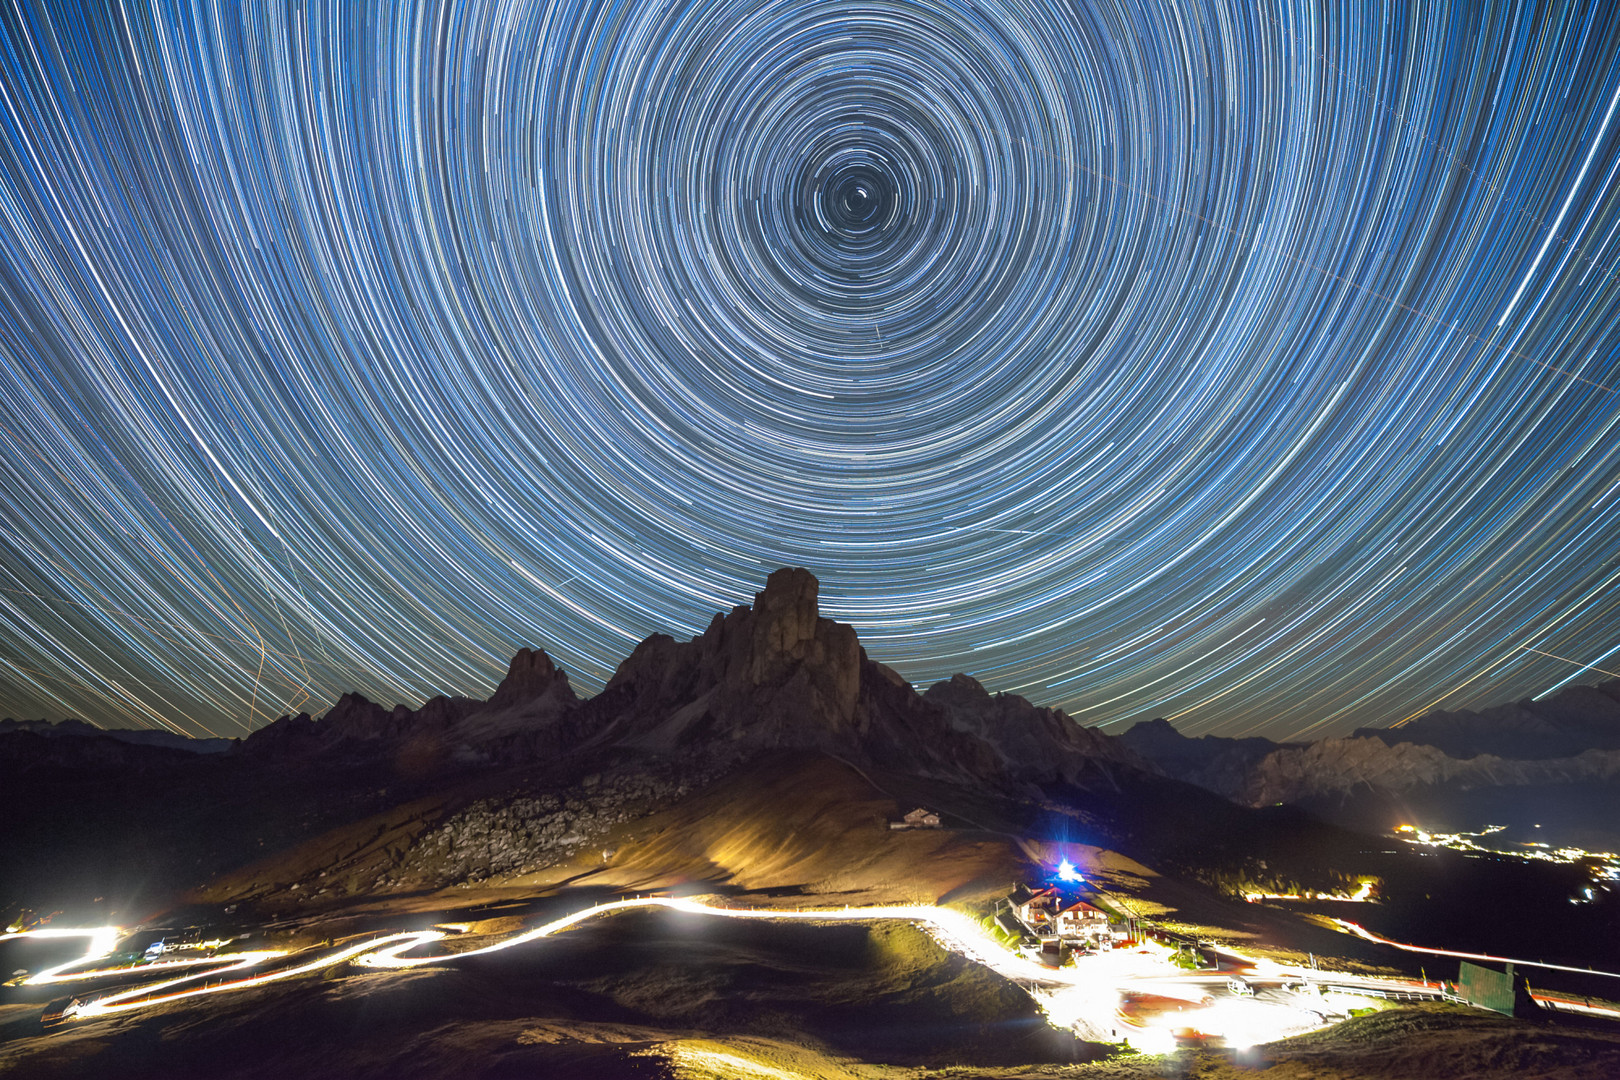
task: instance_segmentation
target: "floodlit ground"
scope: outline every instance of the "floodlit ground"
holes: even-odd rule
[[[1620,1075],[1620,1032],[1611,1026],[1563,1022],[1516,1020],[1454,1005],[1400,1006],[1358,1017],[1322,1031],[1234,1053],[1187,1048],[1169,1057],[1125,1057],[1063,1069],[1025,1071],[1022,1076],[1072,1077],[1078,1080],[1349,1080],[1503,1080],[1534,1077],[1538,1080],[1609,1080]]]
[[[665,910],[629,912],[580,926],[545,943],[437,967],[365,972],[344,968],[237,993],[194,999],[72,1023],[53,1034],[38,1033],[39,1003],[0,1018],[10,1039],[0,1046],[0,1067],[31,1077],[352,1077],[665,1076],[694,1075],[695,1050],[748,1056],[797,1076],[877,1076],[884,1065],[919,1075],[955,1064],[984,1068],[1063,1062],[1108,1050],[1086,1046],[1048,1025],[1027,993],[981,966],[946,952],[907,924],[805,924],[723,919]]]
[[[105,929],[84,931],[87,953],[76,963],[57,963],[21,981],[19,990],[75,988],[58,1034],[18,1040],[12,1062],[71,1074],[72,1047],[107,1067],[131,1031],[161,1030],[177,1010],[188,1011],[187,1052],[240,1025],[255,1028],[299,1001],[342,1017],[344,996],[311,1002],[310,985],[323,980],[401,1008],[425,991],[471,981],[475,1003],[510,1006],[526,999],[508,986],[480,984],[492,970],[516,983],[566,985],[598,999],[595,1007],[541,1018],[518,1034],[523,1055],[610,1056],[632,1074],[655,1065],[682,1075],[789,1077],[857,1074],[874,1063],[934,1068],[954,1052],[987,1067],[1117,1057],[1120,1042],[1171,1069],[1191,1049],[1223,1048],[1239,1065],[1261,1045],[1324,1027],[1370,1005],[1366,997],[1323,990],[1320,978],[1382,992],[1406,985],[1348,975],[1289,970],[1267,960],[1237,961],[1243,974],[1180,970],[1166,947],[1149,944],[1084,957],[1055,969],[1000,947],[974,918],[946,907],[907,906],[795,909],[652,898],[608,903],[519,927],[509,918],[452,922],[328,942],[301,950],[231,949],[221,941],[210,962],[185,949],[129,968],[112,953],[118,937]],[[429,1040],[447,1022],[469,1031],[487,1019],[458,1002],[415,1031]],[[331,1047],[333,1061],[372,1046],[359,1032]],[[64,942],[64,930],[37,931],[29,943]],[[808,1046],[797,1065],[770,1046]],[[754,1039],[752,1051],[728,1046],[726,1037]],[[424,1069],[432,1053],[393,1064]],[[133,1029],[108,1023],[128,1017],[145,1023]],[[377,981],[364,983],[353,973],[370,970]]]
[[[1620,1075],[1608,1029],[1534,1026],[1470,1012],[1398,1008],[1319,1029],[1369,1002],[1298,990],[1302,975],[1266,965],[1329,966],[1364,975],[1400,975],[1386,964],[1418,961],[1277,906],[1238,902],[1095,845],[1038,838],[1007,807],[818,760],[766,763],[614,828],[577,856],[533,873],[475,882],[366,891],[381,864],[433,827],[425,803],[346,826],[222,876],[194,898],[255,916],[256,937],[236,949],[285,952],[253,967],[288,975],[262,987],[85,1018],[41,1035],[39,1011],[64,985],[21,987],[26,1000],[0,1005],[0,1068],[27,1077],[365,1077],[880,1077],[1315,1077],[1548,1075],[1562,1079]],[[1254,993],[1232,992],[1223,973],[1180,971],[1154,950],[1088,956],[1074,970],[1054,971],[983,940],[973,920],[934,919],[934,938],[903,922],[783,922],[672,909],[628,910],[507,951],[402,971],[355,966],[359,958],[399,965],[446,952],[469,953],[611,896],[662,889],[716,893],[719,903],[782,914],[805,908],[950,902],[976,909],[1064,858],[1079,867],[1111,909],[1248,953]],[[887,821],[916,803],[960,807],[946,829],[890,832]],[[1083,818],[1062,818],[1060,836],[1084,831]],[[1166,1054],[1122,1052],[1117,1042]]]
[[[631,904],[573,922],[497,914],[348,940],[285,942],[291,954],[242,969],[289,974],[264,985],[122,1011],[93,1007],[53,1033],[40,1033],[37,1017],[44,999],[63,992],[64,963],[79,948],[106,949],[107,933],[41,940],[62,953],[51,960],[32,1003],[0,1006],[0,1069],[31,1077],[359,1077],[620,1077],[828,1078],[984,1076],[1131,1078],[1264,1076],[1284,1080],[1347,1080],[1352,1077],[1499,1077],[1529,1075],[1572,1080],[1620,1075],[1620,1030],[1570,1019],[1534,1024],[1452,1007],[1387,1007],[1328,1026],[1353,1011],[1373,1011],[1367,998],[1299,990],[1302,975],[1261,957],[1241,968],[1252,993],[1228,985],[1233,972],[1179,971],[1164,948],[1116,949],[1056,971],[1008,952],[984,937],[977,921],[946,909],[806,911],[745,907],[734,897],[725,913],[690,902]],[[137,1005],[151,994],[135,994],[102,1004]],[[187,992],[194,982],[163,987],[157,997]],[[1125,1039],[1140,1054],[1101,1044]],[[164,977],[182,978],[191,968],[179,963]]]

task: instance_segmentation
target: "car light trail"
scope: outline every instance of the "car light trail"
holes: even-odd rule
[[[1553,1010],[1578,1013],[1610,1020],[1620,1020],[1620,1009],[1592,1004],[1590,1000],[1584,998],[1578,999],[1559,994],[1542,994],[1532,992],[1531,997],[1538,1003]]]
[[[0,941],[19,938],[53,938],[83,936],[91,939],[84,955],[21,979],[19,985],[38,985],[134,974],[144,975],[151,972],[205,965],[215,965],[247,955],[239,953],[177,958],[91,968],[81,967],[110,956],[124,933],[118,926],[91,929],[43,929],[0,934]],[[285,955],[279,951],[252,954],[267,957]]]
[[[322,963],[308,965],[303,968],[283,971],[252,978],[208,985],[170,994],[162,991],[191,982],[254,966],[264,961],[285,955],[281,952],[268,950],[232,954],[216,958],[221,966],[153,984],[147,984],[131,990],[116,992],[89,1002],[70,1007],[64,1016],[92,1017],[113,1012],[130,1010],[180,998],[228,991],[291,976],[326,965]]]
[[[39,984],[82,976],[58,974],[85,963],[92,963],[111,954],[123,932],[117,927],[108,926],[96,928],[82,929],[53,928],[8,932],[0,935],[0,941],[22,938],[46,939],[72,937],[85,937],[89,939],[86,953],[82,956],[36,974],[25,980],[24,984]]]
[[[1332,921],[1345,931],[1369,941],[1393,947],[1404,951],[1457,958],[1534,967],[1580,974],[1620,978],[1620,973],[1607,972],[1595,969],[1548,963],[1494,955],[1419,946],[1398,942],[1373,933],[1356,923],[1335,918]]]
[[[658,908],[700,916],[779,921],[844,922],[902,921],[919,926],[941,946],[1020,984],[1032,997],[1053,1026],[1101,1041],[1125,1041],[1142,1052],[1159,1053],[1174,1049],[1176,1033],[1187,1029],[1224,1040],[1228,1046],[1244,1047],[1323,1027],[1329,1022],[1320,1010],[1245,998],[1216,997],[1224,988],[1224,977],[1193,974],[1169,967],[1161,951],[1120,952],[1086,958],[1077,965],[1054,969],[1007,950],[971,916],[952,909],[925,905],[889,905],[832,909],[745,908],[714,905],[690,898],[648,897],[611,901],[577,911],[488,945],[417,955],[419,950],[464,938],[440,928],[386,934],[329,951],[305,962],[254,973],[247,970],[289,955],[275,950],[250,951],[136,967],[77,970],[109,955],[120,933],[114,928],[33,932],[32,936],[86,936],[92,940],[86,955],[33,976],[28,982],[55,982],[153,970],[160,966],[207,965],[209,969],[106,994],[68,1007],[63,1019],[84,1019],[202,996],[244,990],[346,964],[381,970],[408,969],[504,951],[563,932],[586,921],[629,910]],[[1157,999],[1182,1002],[1175,1012],[1141,1009],[1142,1002]],[[1133,993],[1140,1015],[1126,1016],[1121,1003]],[[241,971],[240,977],[203,982]]]
[[[242,990],[328,968],[358,958],[377,946],[387,947],[406,942],[406,948],[423,940],[431,940],[444,935],[433,930],[399,933],[348,946],[301,965],[235,980],[164,994],[159,991],[230,971],[239,970],[287,954],[279,951],[248,952],[217,957],[219,961],[235,960],[230,966],[106,996],[81,1006],[77,1014],[85,1017],[130,1009],[202,995]]]

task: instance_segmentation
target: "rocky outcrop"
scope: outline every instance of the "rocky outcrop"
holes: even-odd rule
[[[857,737],[856,717],[864,655],[853,628],[818,616],[818,582],[807,570],[783,569],[771,574],[752,607],[742,606],[715,617],[703,635],[681,644],[662,634],[645,639],[621,665],[604,690],[621,703],[610,726],[594,738],[649,750],[667,750],[701,739],[732,740],[759,747],[801,746],[826,748],[849,745]]]
[[[993,698],[965,675],[957,685],[977,690],[921,697],[902,676],[865,655],[853,628],[819,616],[817,579],[804,569],[785,569],[772,573],[753,604],[716,617],[704,634],[684,644],[659,634],[641,643],[607,685],[596,730],[586,735],[592,742],[665,752],[706,742],[757,749],[796,748],[821,750],[854,760],[939,776],[985,779],[1075,779],[1095,760],[1140,762],[1099,733],[1087,731],[1059,712],[1039,709],[1010,694]]]
[[[583,855],[592,861],[611,857],[604,845],[613,827],[643,818],[700,788],[736,762],[722,759],[696,766],[691,762],[585,776],[579,783],[563,790],[479,800],[427,830],[395,868],[369,884],[373,890],[474,885],[528,874]]]
[[[1116,738],[1117,742],[1138,754],[1164,774],[1231,797],[1242,791],[1253,768],[1268,755],[1287,745],[1259,737],[1233,738],[1209,735],[1194,738],[1183,735],[1163,718],[1137,723]]]
[[[308,755],[370,755],[389,749],[407,740],[429,738],[443,741],[449,730],[479,708],[481,703],[467,698],[434,697],[415,710],[400,704],[388,709],[354,692],[345,694],[319,721],[306,713],[283,717],[251,734],[241,745],[242,752],[249,755],[303,756]]]
[[[566,672],[556,666],[550,657],[541,649],[521,648],[513,657],[507,673],[486,705],[488,710],[502,710],[530,704],[539,700],[552,700],[566,705],[576,702],[577,698],[569,684]]]
[[[862,736],[861,750],[871,762],[899,770],[980,781],[992,781],[1013,776],[1028,780],[1046,776],[1044,768],[1028,771],[1010,767],[1007,759],[985,740],[952,728],[940,706],[925,700],[902,676],[889,667],[868,659],[862,664],[857,719]]]
[[[435,696],[414,710],[401,704],[388,709],[357,693],[347,693],[319,720],[306,713],[283,717],[251,734],[241,747],[249,755],[300,756],[315,755],[364,756],[393,751],[413,743],[417,755],[461,756],[468,760],[488,760],[488,753],[480,757],[473,751],[548,726],[579,703],[564,672],[541,650],[521,649],[513,659],[507,676],[487,703],[464,697]]]
[[[1037,707],[1022,697],[1004,693],[992,695],[970,675],[958,674],[927,689],[922,701],[939,709],[952,730],[972,736],[990,748],[1002,768],[1028,776],[1041,776],[1078,783],[1094,763],[1108,761],[1149,772],[1158,771],[1129,747],[1095,729],[1083,727],[1059,709]]]
[[[466,757],[480,748],[509,756],[517,748],[543,752],[555,746],[561,735],[557,727],[562,719],[578,707],[580,700],[570,685],[566,672],[557,666],[543,650],[523,648],[513,657],[507,674],[487,703],[460,717],[447,733],[447,741]]]

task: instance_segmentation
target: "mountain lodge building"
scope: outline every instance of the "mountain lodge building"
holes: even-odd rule
[[[941,821],[939,815],[924,808],[919,807],[907,813],[900,821],[889,821],[889,829],[894,830],[928,828],[941,828]]]

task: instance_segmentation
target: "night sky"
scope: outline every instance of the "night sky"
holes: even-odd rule
[[[1457,2],[1418,5],[907,0],[562,1],[24,4],[3,0],[0,67],[0,713],[237,736],[285,712],[324,711],[345,689],[412,706],[437,692],[486,696],[519,646],[543,646],[591,693],[645,634],[692,635],[786,564],[821,577],[823,614],[855,624],[869,653],[922,684],[961,670],[1096,725],[1166,715],[1186,731],[1299,736],[1530,695],[1620,672],[1620,7],[1600,1],[1550,15]]]

